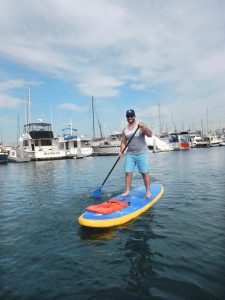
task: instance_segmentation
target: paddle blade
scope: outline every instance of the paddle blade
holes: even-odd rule
[[[99,197],[101,194],[101,188],[99,188],[95,189],[92,193],[92,196],[95,197]]]

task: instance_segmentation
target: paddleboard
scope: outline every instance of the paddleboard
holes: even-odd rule
[[[78,223],[83,226],[90,227],[99,228],[103,228],[112,227],[124,224],[137,217],[143,213],[147,210],[156,202],[160,199],[164,192],[164,188],[162,184],[151,184],[151,191],[152,197],[146,200],[146,192],[145,187],[141,187],[134,189],[130,192],[129,196],[123,197],[120,194],[109,200],[118,200],[126,202],[128,205],[124,207],[118,211],[112,213],[106,214],[102,214],[86,210],[78,219]]]

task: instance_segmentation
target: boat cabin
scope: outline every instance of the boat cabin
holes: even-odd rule
[[[29,134],[32,141],[31,144],[33,149],[36,146],[52,146],[52,142],[53,138],[54,138],[51,124],[49,123],[39,122],[35,122],[37,123],[32,123],[25,125],[24,126],[24,132]],[[23,146],[25,146],[25,147],[29,145],[29,143],[27,139],[26,138],[23,142]]]

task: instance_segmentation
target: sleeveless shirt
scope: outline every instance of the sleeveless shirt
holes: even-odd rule
[[[145,140],[145,134],[139,129],[129,144],[127,150],[127,154],[141,154],[146,153],[148,152],[148,148],[147,144]],[[134,133],[137,128],[137,123],[133,130],[129,130],[127,125],[127,127],[125,129],[126,142],[128,143],[128,142]]]

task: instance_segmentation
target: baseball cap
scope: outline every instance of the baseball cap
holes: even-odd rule
[[[135,116],[135,111],[132,109],[130,109],[126,111],[126,117],[133,116]]]

